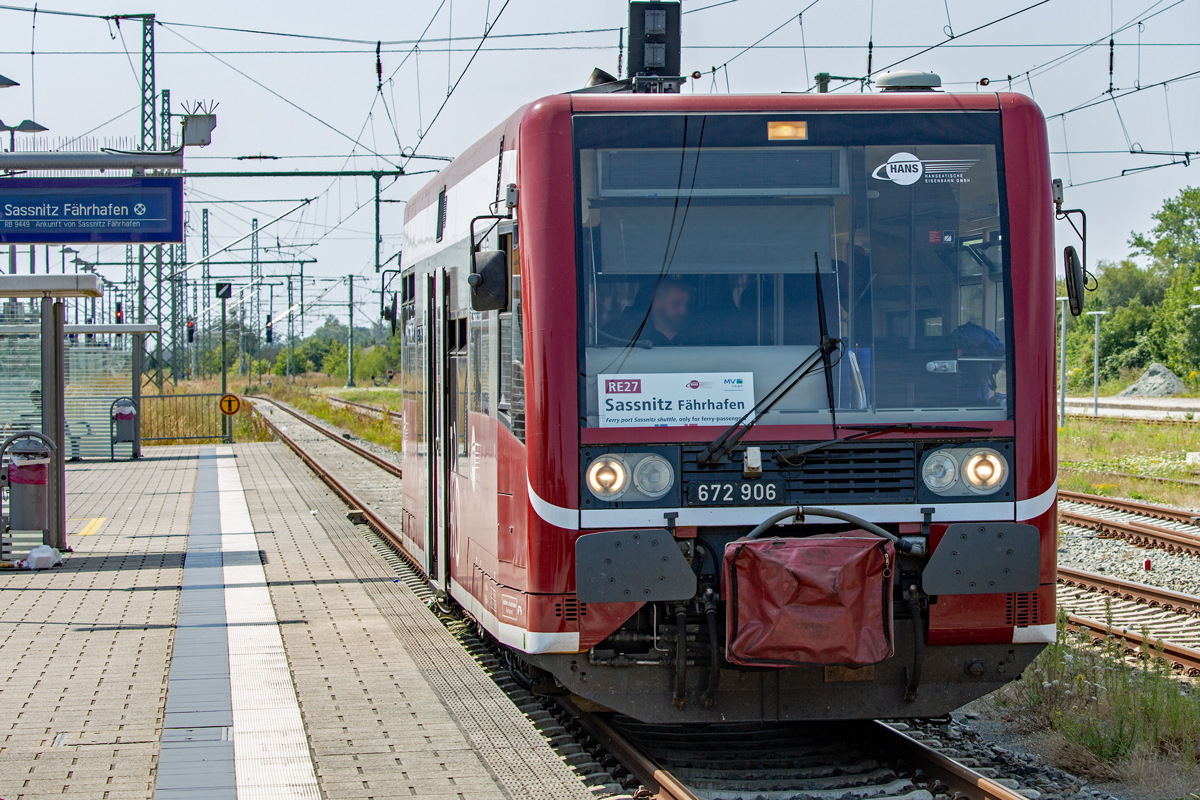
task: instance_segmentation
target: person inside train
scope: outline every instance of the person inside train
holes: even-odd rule
[[[677,278],[669,276],[658,281],[648,308],[642,303],[636,302],[625,311],[624,335],[606,334],[606,338],[631,342],[636,339],[637,345],[654,347],[677,346],[689,343],[686,331],[690,316],[694,292],[691,286]]]

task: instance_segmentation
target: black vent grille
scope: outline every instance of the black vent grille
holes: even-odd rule
[[[563,619],[568,622],[576,622],[581,617],[587,615],[587,608],[586,603],[579,602],[577,598],[567,597],[563,601],[555,603],[555,616]]]
[[[1039,613],[1038,595],[1035,591],[1025,593],[1011,593],[1007,595],[1006,616],[1006,625],[1025,626],[1037,624]]]
[[[763,480],[785,480],[786,496],[777,505],[810,504],[911,503],[916,501],[916,453],[913,444],[902,443],[845,443],[826,447],[795,459],[795,467],[775,461],[775,451],[791,445],[762,445]],[[684,480],[742,481],[742,451],[735,452],[719,466],[702,465],[696,462],[706,446],[684,446],[682,469]]]

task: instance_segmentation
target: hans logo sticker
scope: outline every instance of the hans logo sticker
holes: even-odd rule
[[[963,174],[976,163],[979,159],[921,159],[911,153],[901,152],[893,155],[872,172],[872,177],[878,180],[889,181],[898,185],[906,186],[914,184],[924,178],[924,183],[964,183],[970,181]]]

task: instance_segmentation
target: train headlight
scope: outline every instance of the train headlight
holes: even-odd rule
[[[961,475],[968,488],[974,493],[984,495],[995,493],[1003,486],[1007,478],[1008,464],[1004,457],[998,452],[990,448],[979,448],[969,452],[962,461]]]
[[[956,482],[958,471],[958,464],[950,455],[944,452],[936,452],[927,457],[922,468],[922,477],[924,482],[929,489],[939,493],[949,490]]]
[[[650,455],[641,459],[634,468],[633,483],[637,490],[651,500],[657,499],[667,494],[673,486],[674,478],[674,472],[670,463],[659,455]]]
[[[616,500],[624,494],[630,484],[630,473],[626,462],[620,455],[610,454],[596,458],[588,467],[586,473],[586,484],[593,495],[602,500],[609,501]]]

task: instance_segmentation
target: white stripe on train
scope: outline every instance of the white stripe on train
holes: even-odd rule
[[[528,495],[535,511],[545,522],[567,530],[655,526],[663,525],[665,512],[677,512],[676,524],[688,526],[699,525],[731,525],[746,524],[785,509],[789,506],[715,507],[579,510],[556,506],[537,495],[527,477]],[[1048,489],[1035,498],[1013,502],[956,503],[952,502],[861,505],[834,505],[828,507],[851,513],[875,523],[923,522],[921,508],[930,507],[937,509],[932,519],[937,522],[1019,521],[1034,519],[1049,510],[1055,503],[1058,487],[1057,477]]]

